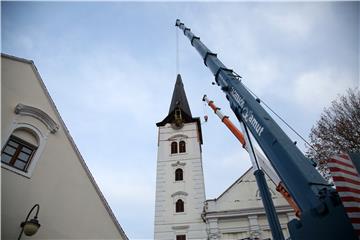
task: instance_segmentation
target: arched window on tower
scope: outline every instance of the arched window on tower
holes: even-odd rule
[[[172,142],[171,145],[171,154],[176,154],[178,151],[177,142]]]
[[[182,181],[183,179],[183,170],[180,168],[179,168],[175,170],[175,181]]]
[[[179,198],[176,202],[176,212],[184,212],[184,202],[180,199]]]
[[[186,240],[186,235],[176,235],[176,240]]]
[[[185,141],[180,141],[179,144],[179,152],[182,153],[186,152],[186,145]]]

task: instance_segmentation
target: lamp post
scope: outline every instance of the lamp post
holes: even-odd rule
[[[41,225],[39,224],[38,220],[37,220],[40,207],[39,204],[35,204],[29,212],[24,222],[21,223],[20,227],[22,228],[18,238],[18,240],[20,240],[23,233],[25,233],[26,236],[31,236],[35,234]],[[29,220],[28,220],[31,213],[32,213],[35,208],[37,208],[36,211],[36,213],[33,219]]]

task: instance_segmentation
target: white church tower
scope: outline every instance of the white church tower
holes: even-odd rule
[[[178,74],[168,114],[163,121],[156,123],[159,129],[158,136],[158,149],[157,166],[156,189],[155,218],[154,239],[159,240],[176,240],[199,239],[206,239],[206,226],[201,216],[205,200],[205,193],[201,151],[202,139],[201,126],[199,118],[193,118],[189,107],[181,77]]]

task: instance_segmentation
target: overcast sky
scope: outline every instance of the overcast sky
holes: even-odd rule
[[[175,21],[178,17],[217,55],[227,67],[233,69],[242,76],[246,85],[273,108],[306,138],[323,109],[334,99],[348,88],[359,86],[359,2],[285,3],[234,3],[196,2],[171,3],[79,2],[48,3],[44,2],[1,2],[2,38],[2,52],[34,61],[60,113],[85,160],[126,234],[132,239],[149,239],[153,237],[153,231],[157,146],[157,123],[167,115],[176,78],[176,35]],[[202,124],[203,139],[203,164],[207,199],[216,198],[249,168],[250,162],[247,155],[236,140],[201,100],[204,92],[237,124],[224,95],[218,87],[210,85],[214,78],[186,37],[179,31],[179,66],[192,114],[199,117],[209,115],[209,122]],[[293,140],[299,142],[299,147],[303,150],[303,143],[291,133]]]

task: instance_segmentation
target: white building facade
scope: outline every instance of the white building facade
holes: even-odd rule
[[[201,149],[202,139],[200,121],[198,118],[192,118],[188,104],[180,75],[178,75],[168,116],[161,122],[156,125],[159,127],[157,168],[156,189],[155,224],[154,238],[158,240],[164,239],[165,240],[206,239],[205,225],[201,217],[205,200],[205,192],[201,153]]]
[[[272,239],[271,232],[257,187],[255,177],[250,169],[216,199],[206,200],[203,174],[201,148],[202,142],[201,126],[199,118],[193,118],[187,100],[181,77],[178,74],[168,114],[165,119],[157,124],[159,129],[158,138],[158,147],[156,189],[154,238],[168,240],[205,239],[232,239],[236,240],[255,239]],[[281,225],[285,237],[289,236],[287,224],[291,219],[295,218],[295,212],[277,190],[275,184],[266,176],[269,188]]]
[[[37,204],[39,205],[38,220],[41,225],[33,239],[128,239],[118,222],[93,178],[57,110],[33,62],[28,60],[2,54],[1,59],[2,77],[1,126],[1,142],[2,146],[1,159],[1,239],[17,239],[21,230],[20,224],[24,221],[31,208]],[[29,220],[34,218],[35,211],[30,214]],[[29,239],[24,234],[21,239]]]

